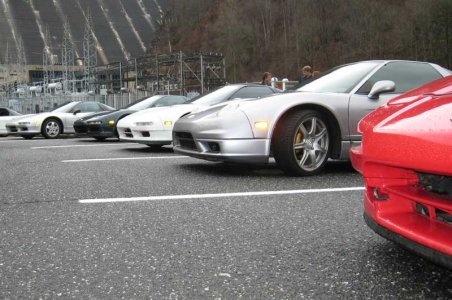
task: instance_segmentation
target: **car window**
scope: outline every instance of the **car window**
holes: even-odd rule
[[[157,95],[150,97],[148,96],[140,99],[122,108],[123,109],[135,110],[136,111],[142,110],[147,108],[151,105],[156,101],[162,97],[162,95]]]
[[[80,104],[80,109],[82,113],[89,112],[97,112],[102,111],[102,110],[98,103],[92,102],[84,102]]]
[[[267,95],[275,93],[272,89],[266,86],[251,86],[249,87],[244,87],[235,93],[229,98],[232,99],[236,99],[255,98],[259,98]]]
[[[107,105],[106,105],[102,103],[98,103],[98,104],[101,108],[102,111],[115,111],[116,109]]]
[[[348,93],[352,91],[361,80],[380,64],[377,62],[361,62],[342,66],[335,68],[331,71],[327,71],[324,75],[296,90],[299,91],[321,93]]]
[[[222,102],[227,100],[232,94],[243,86],[239,85],[229,85],[222,87],[210,92],[206,94],[204,94],[195,98],[190,101],[191,102],[195,104],[208,105],[214,105]]]
[[[356,93],[363,94],[368,94],[375,83],[382,80],[390,80],[394,82],[396,87],[394,93],[403,93],[417,87],[442,77],[440,73],[434,69],[431,65],[426,63],[406,62],[391,62],[384,65],[363,84]]]
[[[58,106],[53,109],[52,112],[63,112],[74,111],[73,109],[76,107],[78,107],[80,103],[76,102],[68,101],[70,102],[65,102]]]
[[[183,96],[164,96],[164,97],[158,100],[150,106],[148,107],[158,107],[175,105],[184,103],[189,99]]]

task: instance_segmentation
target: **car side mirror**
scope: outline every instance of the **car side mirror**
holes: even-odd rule
[[[81,112],[81,110],[77,110],[73,112],[73,115],[76,115]]]
[[[380,94],[383,93],[391,92],[395,91],[396,87],[394,82],[389,80],[383,80],[375,83],[372,88],[368,95],[368,98],[373,99],[378,99]]]

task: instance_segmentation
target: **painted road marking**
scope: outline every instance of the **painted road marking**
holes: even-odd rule
[[[64,148],[83,147],[89,147],[108,146],[127,145],[138,145],[140,144],[132,143],[114,143],[108,144],[98,143],[100,144],[86,145],[69,145],[51,146],[45,146],[35,147],[31,147],[31,149],[45,149],[60,148]]]
[[[189,156],[160,156],[158,157],[134,157],[114,158],[109,158],[91,159],[87,159],[67,160],[63,160],[60,162],[67,163],[82,162],[101,161],[110,161],[129,160],[136,160],[155,159],[173,159],[186,158]]]
[[[344,188],[315,189],[293,190],[265,191],[248,192],[228,193],[204,194],[173,195],[159,196],[142,197],[122,198],[86,199],[78,200],[79,203],[87,204],[102,203],[129,202],[142,201],[178,200],[189,199],[223,198],[226,197],[241,197],[258,196],[281,195],[299,194],[318,193],[344,192],[353,191],[361,191],[366,189],[363,187],[348,187]]]

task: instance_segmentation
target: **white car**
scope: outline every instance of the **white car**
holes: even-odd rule
[[[75,133],[73,126],[75,121],[83,117],[93,114],[105,111],[112,111],[116,109],[101,103],[88,101],[89,102],[85,102],[77,101],[66,103],[50,112],[46,112],[21,118],[12,122],[6,123],[7,134],[19,135],[26,139],[30,139],[37,135],[41,134],[46,138],[52,139],[56,138],[63,133]]]
[[[195,111],[199,111],[223,102],[239,99],[258,98],[279,92],[277,90],[268,86],[252,84],[231,84],[195,98],[183,104],[166,107],[159,107],[147,109],[130,115],[120,120],[117,125],[117,128],[120,140],[134,142],[159,147],[163,145],[168,145],[172,143],[172,134],[173,124],[181,117]]]
[[[0,136],[7,136],[8,134],[7,130],[6,129],[6,123],[16,120],[17,120],[24,117],[25,116],[11,109],[3,107],[0,107]]]

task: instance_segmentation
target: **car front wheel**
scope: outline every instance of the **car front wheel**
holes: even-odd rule
[[[50,139],[54,139],[58,137],[61,133],[62,131],[62,127],[59,121],[54,119],[48,119],[50,120],[46,120],[43,125],[42,133],[44,137]]]
[[[323,168],[328,159],[329,155],[330,130],[323,115],[313,110],[297,111],[290,114],[282,120],[275,131],[272,144],[274,157],[278,165],[287,173],[300,176],[313,175],[319,173]]]

